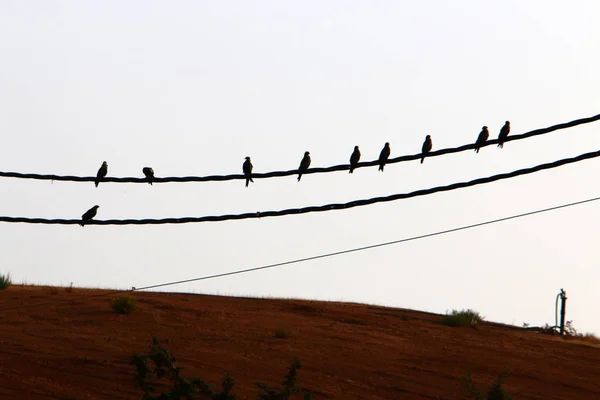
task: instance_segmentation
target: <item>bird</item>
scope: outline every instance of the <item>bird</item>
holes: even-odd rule
[[[250,157],[246,156],[243,165],[243,172],[246,177],[246,187],[248,187],[250,181],[251,182],[255,183],[254,182],[251,176],[253,168]]]
[[[152,168],[150,167],[144,167],[142,170],[143,173],[147,179],[149,184],[152,185],[152,181],[154,178],[154,172]]]
[[[298,177],[297,179],[298,183],[301,179],[302,173],[306,172],[311,164],[311,160],[309,150],[304,153],[303,159],[302,159],[298,169],[299,171]]]
[[[499,134],[498,139],[499,142],[497,147],[503,148],[504,141],[505,141],[510,132],[510,122],[506,121],[504,125],[501,129]]]
[[[488,128],[487,126],[483,126],[481,131],[476,141],[475,146],[476,144],[475,152],[478,153],[479,151],[481,146],[487,141],[489,137],[489,133]]]
[[[86,222],[90,221],[97,213],[97,209],[100,207],[97,205],[95,205],[83,214],[81,220],[80,224],[82,227],[84,226]]]
[[[381,150],[379,158],[379,171],[384,171],[384,167],[389,157],[391,152],[390,145],[388,142],[386,142],[383,149]]]
[[[353,173],[353,172],[357,165],[360,159],[361,155],[359,148],[359,146],[355,146],[350,158],[350,168],[349,173]]]
[[[95,187],[98,187],[99,183],[107,174],[107,172],[108,166],[106,161],[104,161],[99,169],[97,173],[97,176],[95,182]]]
[[[429,135],[427,135],[422,147],[422,154],[421,163],[423,163],[425,158],[426,154],[430,152],[432,148],[432,143],[431,136]]]

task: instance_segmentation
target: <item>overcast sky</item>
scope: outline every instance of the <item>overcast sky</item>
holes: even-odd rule
[[[104,1],[100,2],[0,0],[0,170],[90,176],[107,160],[109,176],[141,176],[141,167],[152,166],[157,176],[240,174],[244,157],[251,156],[255,172],[296,169],[305,151],[310,151],[314,167],[347,163],[354,146],[359,144],[364,161],[376,159],[385,141],[390,142],[393,156],[418,153],[426,134],[432,135],[434,150],[473,142],[484,124],[494,139],[505,120],[511,120],[512,135],[600,113],[599,2],[591,1],[447,1]],[[523,177],[450,192],[341,211],[239,221],[157,226],[58,226],[0,223],[0,272],[11,274],[15,282],[124,289],[253,267],[399,239],[599,196],[598,160],[591,160]],[[441,236],[269,270],[165,288],[171,291],[364,302],[443,313],[450,309],[473,308],[490,320],[517,324],[554,324],[554,298],[562,287],[568,294],[567,318],[581,331],[600,333],[599,203],[590,204]],[[0,178],[1,202],[0,215],[54,218],[79,218],[91,205],[100,204],[97,219],[154,218],[232,214],[341,202],[405,192],[515,170],[600,149],[597,123],[480,150],[388,166],[383,174],[375,168],[305,176],[299,184],[294,177],[259,180],[245,189],[243,181],[156,184],[74,183]]]

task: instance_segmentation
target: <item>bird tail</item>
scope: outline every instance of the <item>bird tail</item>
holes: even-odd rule
[[[300,173],[298,176],[297,181],[299,182],[301,179],[302,174]]]
[[[384,164],[380,164],[378,170],[383,172],[384,170]]]
[[[248,187],[249,185],[249,183],[250,179],[248,178],[247,177],[245,187]]]
[[[497,147],[503,148],[503,143],[501,142],[499,143],[498,143]]]
[[[99,183],[99,182],[97,179],[95,182],[95,187],[98,187]]]
[[[353,173],[354,168],[353,170],[352,166],[349,171],[349,173]]]
[[[423,164],[425,156],[424,158],[424,155],[421,159],[420,163]]]
[[[475,150],[476,153],[479,153],[479,149],[481,148],[477,147]]]
[[[84,227],[84,222],[83,221],[78,224],[82,227]]]

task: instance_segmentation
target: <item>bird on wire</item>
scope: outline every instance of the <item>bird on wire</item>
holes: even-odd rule
[[[497,147],[503,148],[503,145],[510,132],[510,122],[506,121],[504,125],[501,129],[498,138],[499,143],[498,143]]]
[[[427,135],[422,147],[422,153],[421,164],[423,163],[426,156],[431,150],[432,148],[432,143],[431,136],[429,135]]]
[[[487,141],[489,137],[489,133],[488,128],[487,126],[483,126],[481,131],[476,141],[475,146],[476,144],[475,152],[478,153],[479,151],[481,146]]]
[[[380,153],[379,160],[379,168],[378,170],[383,172],[384,170],[385,163],[386,163],[391,153],[390,145],[387,141]]]
[[[306,151],[302,159],[298,169],[299,172],[297,180],[299,182],[301,179],[302,174],[307,171],[311,163],[311,159],[309,151]]]
[[[355,146],[350,158],[350,166],[349,173],[353,173],[354,169],[356,168],[361,156],[360,149],[359,151],[359,146]]]
[[[97,174],[95,182],[95,187],[98,187],[99,183],[107,174],[108,166],[106,161],[104,161],[98,171]]]
[[[251,176],[253,168],[250,157],[246,156],[243,165],[243,172],[246,177],[246,185],[244,186],[248,187],[249,183],[250,182],[254,183],[254,182]]]
[[[95,205],[83,214],[81,220],[80,224],[83,228],[85,224],[85,223],[91,220],[96,216],[97,212],[97,209],[100,207],[97,205]]]
[[[150,167],[144,167],[142,170],[143,173],[148,181],[149,184],[152,185],[152,181],[154,178],[154,172],[152,168]]]

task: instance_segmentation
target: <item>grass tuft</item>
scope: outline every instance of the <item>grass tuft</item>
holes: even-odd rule
[[[455,327],[459,327],[470,326],[476,328],[484,319],[478,312],[470,309],[464,310],[453,310],[442,319],[442,324],[446,326]]]
[[[136,300],[135,296],[128,294],[122,294],[117,297],[113,298],[111,302],[111,308],[116,312],[120,314],[129,314],[133,312],[137,308]]]

